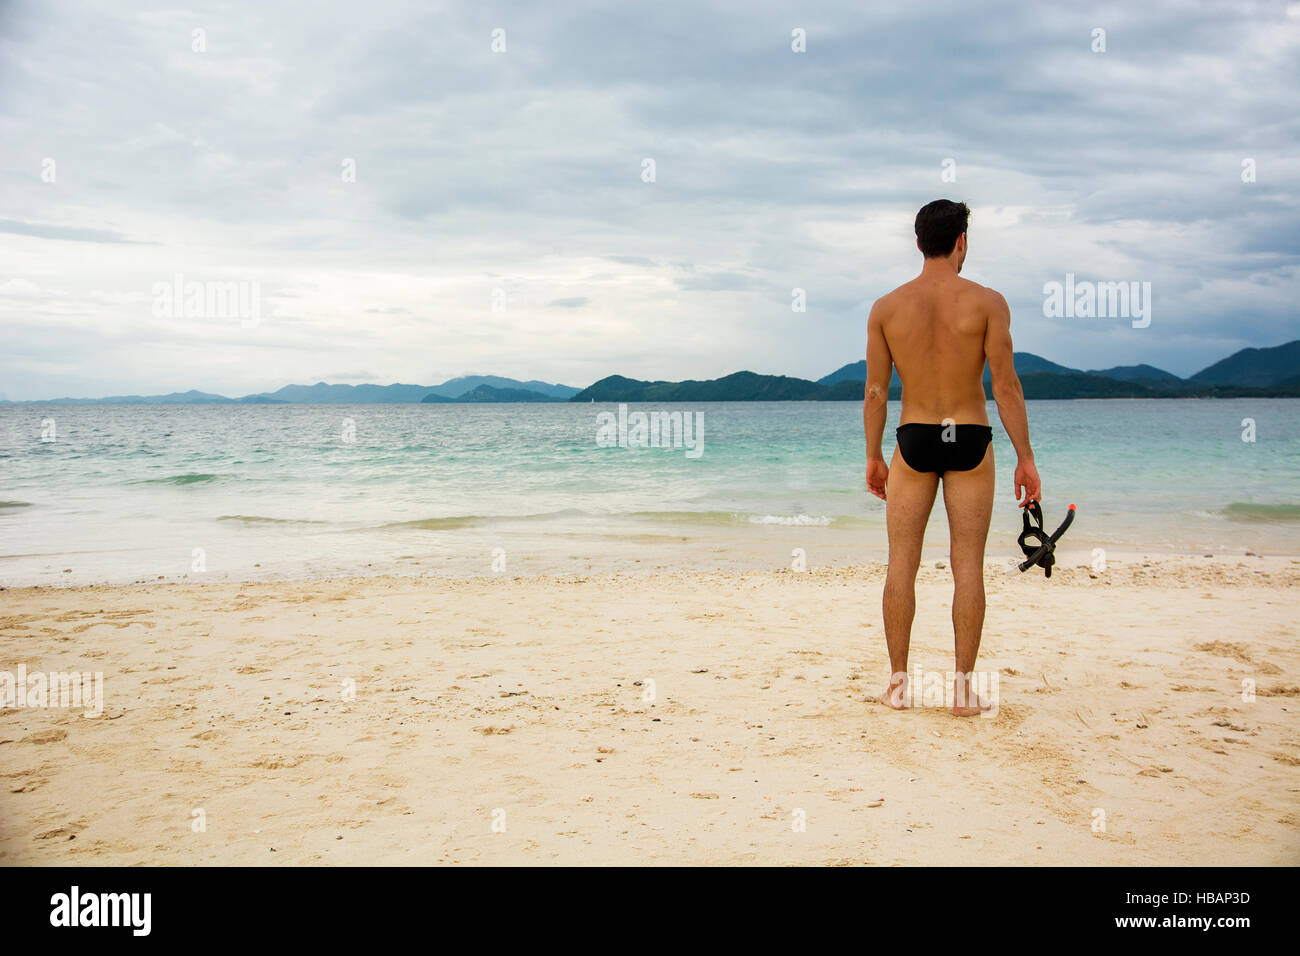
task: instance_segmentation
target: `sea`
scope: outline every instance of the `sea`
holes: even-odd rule
[[[884,505],[865,490],[861,405],[853,402],[644,404],[212,405],[0,405],[0,587],[217,579],[269,580],[379,574],[473,576],[811,568],[881,561],[887,556]],[[1030,401],[1029,418],[1048,524],[1055,526],[1073,502],[1078,518],[1061,542],[1062,556],[1085,563],[1107,553],[1300,554],[1300,399]],[[998,477],[989,560],[1011,562],[1022,521],[1012,493],[1013,452],[990,403]],[[942,559],[948,545],[941,496],[926,538],[926,558]],[[893,419],[884,442],[887,458],[893,450]]]

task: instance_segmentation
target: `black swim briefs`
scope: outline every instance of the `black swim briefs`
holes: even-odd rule
[[[982,462],[992,438],[992,426],[973,424],[955,424],[951,425],[918,423],[909,423],[899,426],[896,433],[898,449],[907,465],[917,472],[932,472],[942,476],[945,471],[966,471],[974,469]]]

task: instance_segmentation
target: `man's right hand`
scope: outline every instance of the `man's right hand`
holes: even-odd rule
[[[869,458],[867,462],[865,478],[868,489],[871,493],[882,500],[886,500],[886,486],[888,478],[888,467],[883,459]]]
[[[1019,507],[1025,507],[1031,501],[1041,501],[1041,481],[1034,461],[1018,461],[1014,474],[1014,491]]]

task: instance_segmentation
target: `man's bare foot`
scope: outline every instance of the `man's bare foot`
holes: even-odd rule
[[[876,699],[880,703],[897,710],[907,709],[906,695],[907,683],[906,673],[892,675],[887,690]]]
[[[954,705],[951,712],[957,716],[964,717],[979,716],[995,709],[996,704],[980,697],[975,691],[958,679],[954,684]]]

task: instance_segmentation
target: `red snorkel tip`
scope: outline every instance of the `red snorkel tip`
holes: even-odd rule
[[[1069,511],[1075,511],[1076,509],[1076,505],[1072,503],[1071,503],[1068,508]]]

